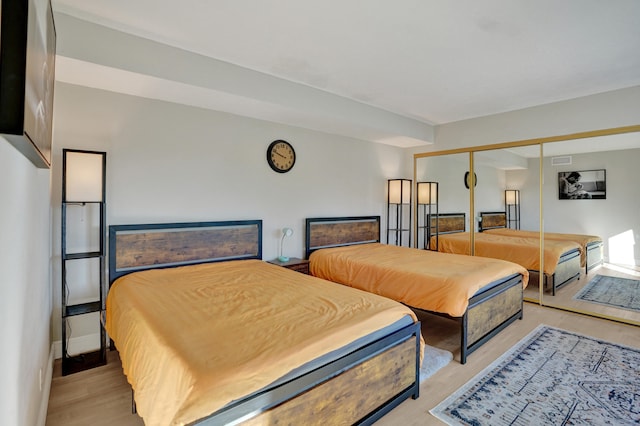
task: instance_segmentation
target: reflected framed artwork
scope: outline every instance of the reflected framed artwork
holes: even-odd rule
[[[606,169],[600,169],[598,170],[574,171],[558,172],[558,182],[559,200],[565,200],[588,199],[606,199]]]

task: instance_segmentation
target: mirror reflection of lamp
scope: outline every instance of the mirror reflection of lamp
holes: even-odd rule
[[[439,227],[438,200],[438,182],[417,182],[417,200],[418,208],[422,207],[424,209],[423,216],[418,218],[424,220],[421,227],[423,230],[423,249],[437,250],[438,243]],[[431,242],[432,236],[435,241]]]
[[[507,228],[520,229],[520,190],[505,190],[506,225]]]
[[[277,259],[281,262],[287,262],[290,260],[289,257],[283,255],[283,246],[285,237],[289,237],[293,234],[293,230],[290,227],[286,227],[282,229],[282,236],[280,246],[280,255]]]

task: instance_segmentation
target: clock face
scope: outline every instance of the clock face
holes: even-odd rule
[[[268,163],[273,170],[280,173],[285,173],[292,169],[295,163],[296,157],[295,152],[291,144],[283,140],[276,140],[270,144],[267,150],[267,159]]]

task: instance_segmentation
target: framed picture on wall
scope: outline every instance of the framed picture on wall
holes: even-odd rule
[[[585,199],[606,199],[606,169],[598,169],[600,170],[574,171],[559,172],[558,176],[559,200]]]

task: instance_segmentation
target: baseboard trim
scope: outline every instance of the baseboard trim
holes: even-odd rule
[[[40,407],[37,425],[40,426],[45,426],[46,422],[50,392],[52,381],[53,371],[55,356],[55,343],[52,343],[50,349],[48,361],[46,367],[46,371],[44,374],[44,381],[41,394],[41,398]]]
[[[71,355],[95,351],[100,348],[100,339],[101,337],[99,333],[94,333],[69,339],[68,348],[73,348],[73,352],[69,351]],[[53,342],[54,349],[54,359],[62,359],[62,340]]]

